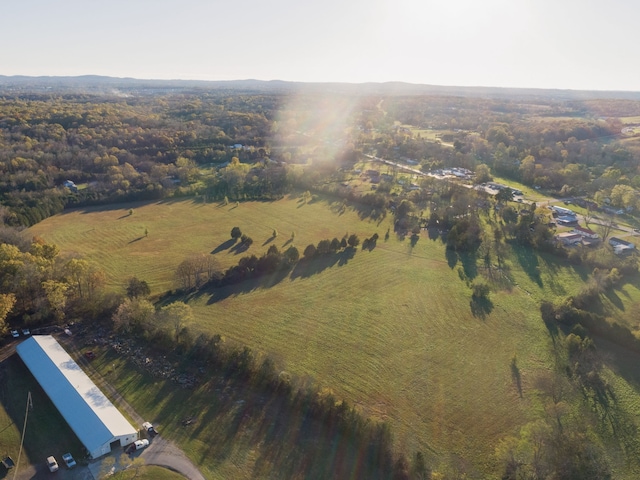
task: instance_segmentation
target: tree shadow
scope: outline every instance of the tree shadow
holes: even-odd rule
[[[276,237],[275,236],[271,236],[261,245],[264,246],[265,246],[274,241]]]
[[[313,259],[303,259],[298,262],[291,273],[290,277],[293,281],[298,278],[307,278],[323,271],[336,265],[343,266],[347,264],[355,255],[356,249],[352,247],[348,247],[344,250],[336,253],[314,257]]]
[[[229,250],[231,252],[235,254],[233,255],[238,255],[243,253],[247,251],[250,247],[248,244],[240,242],[241,243],[238,243]]]
[[[262,287],[263,285],[263,277],[259,278],[249,278],[233,284],[217,287],[212,286],[208,288],[200,290],[193,294],[193,297],[197,297],[209,295],[207,302],[207,306],[232,297],[236,297],[245,294],[249,293]]]
[[[540,271],[538,259],[538,255],[530,248],[524,247],[510,242],[512,245],[512,249],[516,255],[516,257],[523,270],[527,275],[533,281],[541,288],[543,284],[540,274]]]
[[[621,299],[617,293],[614,289],[610,288],[610,289],[605,290],[604,294],[607,298],[618,310],[622,311],[626,310],[624,304]]]
[[[479,318],[484,320],[493,310],[494,306],[490,299],[485,297],[480,298],[476,297],[472,297],[470,301],[470,306],[471,312],[474,317]]]
[[[420,237],[419,234],[412,234],[410,238],[410,247],[413,248],[414,248],[419,240]]]
[[[373,240],[372,240],[368,242],[366,246],[365,246],[363,242],[362,249],[363,250],[367,250],[371,252],[372,251],[376,248],[377,244],[377,241]]]
[[[458,261],[458,255],[456,251],[452,249],[446,247],[445,251],[445,255],[449,268],[452,269],[455,267]]]
[[[458,255],[463,267],[464,272],[466,277],[471,280],[478,276],[477,263],[477,256],[475,252],[463,252]]]
[[[440,231],[436,228],[427,228],[427,230],[428,238],[433,241],[436,241],[439,237],[440,239]]]
[[[511,362],[510,366],[511,370],[512,379],[515,383],[520,398],[523,398],[522,382],[521,375],[520,371],[517,365],[517,361],[515,357],[514,357]]]
[[[289,245],[294,241],[292,240],[294,239],[290,238],[288,240],[284,242],[281,248],[283,248]]]
[[[339,260],[338,265],[342,266],[347,264],[349,260],[353,259],[356,253],[356,249],[352,247],[347,247],[346,249],[341,252],[339,252],[334,255],[337,255]]]
[[[212,249],[211,254],[215,254],[214,255],[230,248],[236,243],[236,239],[231,238],[225,241],[219,245],[213,250]]]
[[[131,244],[139,241],[143,239],[144,237],[145,236],[140,236],[142,237],[139,237],[135,239],[128,242],[128,244]]]

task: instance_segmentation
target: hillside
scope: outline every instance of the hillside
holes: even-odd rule
[[[415,246],[392,233],[383,241],[392,219],[378,223],[361,219],[351,208],[340,214],[322,199],[308,204],[294,198],[271,202],[249,202],[224,206],[186,200],[67,211],[33,226],[28,231],[60,246],[62,253],[77,252],[106,270],[111,289],[121,292],[124,279],[133,274],[149,282],[155,294],[171,288],[174,269],[188,254],[209,253],[225,268],[238,262],[228,243],[231,227],[238,226],[255,240],[247,253],[259,255],[272,244],[280,248],[292,242],[301,249],[324,238],[342,237],[346,231],[365,237],[377,232],[381,237],[373,251],[360,250],[348,261],[301,263],[288,275],[210,290],[186,297],[197,318],[189,330],[221,334],[227,342],[248,346],[261,355],[272,357],[281,368],[359,406],[364,415],[388,421],[399,449],[424,452],[435,470],[446,471],[461,463],[471,478],[499,478],[501,460],[493,454],[507,436],[517,436],[519,429],[545,416],[545,398],[540,379],[553,375],[563,350],[541,321],[538,304],[544,299],[555,301],[580,289],[588,272],[555,259],[513,247],[506,261],[507,279],[481,308],[471,302],[471,291],[461,277],[482,275],[469,259],[448,256],[440,239],[431,240],[423,233]],[[630,358],[606,370],[620,398],[620,407],[633,424],[639,424],[639,386]],[[624,461],[604,429],[600,441],[609,445],[609,457],[618,478],[633,478],[639,466]],[[587,405],[574,393],[566,395],[568,418],[578,421]],[[634,307],[639,292],[635,284],[624,285],[621,310]],[[275,228],[279,237],[269,240]]]

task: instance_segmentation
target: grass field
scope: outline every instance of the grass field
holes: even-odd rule
[[[143,466],[138,469],[131,469],[119,472],[111,478],[115,480],[184,480],[185,477],[168,469],[156,466]]]
[[[34,226],[29,231],[59,245],[65,253],[77,253],[87,258],[106,271],[110,287],[120,289],[128,276],[134,275],[149,282],[154,294],[172,288],[175,269],[189,254],[208,253],[225,246],[233,226],[238,226],[255,241],[248,254],[265,251],[272,244],[282,249],[291,244],[291,234],[295,233],[294,244],[301,250],[309,244],[324,238],[342,237],[346,232],[369,236],[376,231],[382,231],[375,224],[361,223],[357,213],[336,214],[322,202],[306,204],[297,200],[284,200],[272,202],[241,203],[238,208],[234,203],[225,206],[187,201],[170,201],[148,204],[131,204],[69,211]],[[214,256],[223,268],[236,264],[241,256],[227,248]],[[274,228],[278,233],[277,239],[271,239]],[[149,232],[145,238],[145,228]]]
[[[284,248],[295,231],[294,244],[301,249],[324,238],[342,237],[346,231],[366,238],[376,232],[381,236],[374,251],[360,251],[346,263],[320,261],[296,267],[290,276],[206,292],[190,299],[196,318],[191,330],[222,334],[227,341],[246,345],[262,355],[268,355],[292,375],[312,380],[359,407],[364,414],[390,422],[398,446],[408,452],[423,450],[436,465],[457,456],[467,459],[479,475],[490,479],[496,472],[492,455],[498,441],[541,414],[533,382],[538,375],[553,369],[556,352],[538,311],[540,299],[557,300],[582,288],[587,273],[524,249],[514,248],[509,257],[505,288],[492,294],[489,302],[480,306],[470,303],[470,290],[460,276],[463,271],[470,277],[478,275],[474,261],[447,254],[440,239],[430,240],[424,233],[415,247],[392,234],[384,240],[391,218],[379,224],[361,219],[358,211],[350,210],[339,216],[324,200],[305,205],[292,198],[274,202],[251,202],[223,207],[184,200],[72,211],[47,219],[29,230],[59,245],[63,252],[77,251],[106,270],[111,287],[117,289],[129,274],[148,281],[156,294],[172,285],[172,271],[188,254],[217,251],[214,255],[224,267],[236,263],[239,258],[224,247],[233,226],[238,226],[255,240],[249,252],[258,255],[272,244]],[[238,478],[251,478],[255,463],[250,448],[208,458],[204,426],[202,436],[177,434],[178,439],[214,479],[228,474]],[[136,393],[143,381],[139,378],[120,386],[144,414],[170,414],[168,401],[159,392]],[[631,398],[638,395],[638,382],[629,379],[624,385]],[[521,377],[520,385],[514,380],[511,362],[515,355]],[[274,241],[268,241],[274,228],[280,233]]]

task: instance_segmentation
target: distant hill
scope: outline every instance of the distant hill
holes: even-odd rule
[[[290,82],[278,80],[266,81],[249,79],[243,80],[220,81],[182,80],[160,80],[125,78],[91,75],[69,77],[43,76],[36,77],[24,76],[0,76],[0,94],[18,95],[25,94],[60,93],[110,94],[116,93],[149,94],[163,92],[188,90],[207,91],[239,91],[251,93],[276,94],[285,94],[298,92],[347,94],[352,95],[431,95],[518,99],[542,99],[571,100],[602,99],[617,99],[640,100],[640,92],[618,91],[593,91],[525,88],[473,87],[427,85],[398,82],[374,83],[316,83]]]

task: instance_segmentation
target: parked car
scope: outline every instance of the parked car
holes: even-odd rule
[[[27,336],[31,335],[30,330],[29,328],[23,328],[22,330],[22,334],[25,336]]]
[[[154,427],[150,422],[144,422],[142,425],[143,429],[148,433],[150,437],[155,437],[158,433],[156,429]]]
[[[59,467],[57,462],[54,456],[51,456],[47,457],[47,465],[48,467],[50,472],[54,472],[58,471]]]
[[[69,469],[74,467],[76,466],[76,462],[70,453],[66,453],[62,455],[62,458],[66,465]]]
[[[12,329],[11,332],[12,337],[15,338],[19,338],[19,334],[18,330],[14,329]]]
[[[147,439],[141,439],[143,440],[138,440],[133,443],[128,445],[125,449],[125,453],[130,454],[138,450],[140,450],[148,446],[149,444],[149,440]]]

